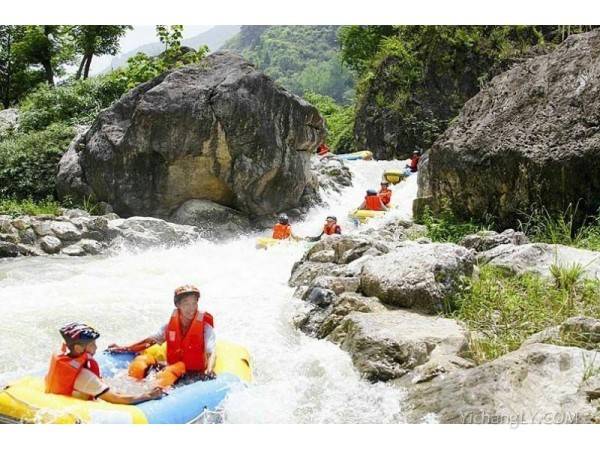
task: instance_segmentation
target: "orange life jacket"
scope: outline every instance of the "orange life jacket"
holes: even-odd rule
[[[73,394],[75,382],[81,371],[85,368],[91,371],[100,378],[100,372],[99,365],[89,354],[85,353],[78,357],[71,357],[64,353],[52,355],[48,372],[45,378],[45,392],[48,393],[71,396]]]
[[[379,195],[380,198],[383,204],[387,206],[390,202],[391,201],[392,191],[388,189],[381,189],[378,195]]]
[[[335,223],[330,226],[326,223],[323,229],[323,233],[327,235],[337,234],[341,234],[341,227]]]
[[[379,196],[377,195],[367,195],[365,198],[366,207],[364,207],[368,210],[380,211],[384,210],[383,204]]]
[[[409,168],[410,168],[411,172],[416,172],[417,170],[418,163],[420,159],[420,157],[419,155],[415,155],[411,157],[411,160]]]
[[[272,238],[274,239],[278,239],[280,240],[289,238],[291,235],[291,227],[288,223],[288,225],[280,224],[282,223],[278,223],[273,227],[273,231]]]
[[[181,331],[179,312],[175,309],[167,326],[165,332],[165,337],[167,345],[167,363],[171,365],[181,361],[184,363],[187,371],[198,371],[203,372],[206,368],[206,360],[204,336],[204,325],[207,324],[213,327],[213,319],[210,314],[197,311],[185,335]]]

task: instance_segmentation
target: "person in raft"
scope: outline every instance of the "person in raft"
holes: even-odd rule
[[[337,218],[331,215],[326,217],[326,221],[324,225],[323,230],[319,236],[306,238],[309,242],[310,241],[314,242],[320,240],[323,235],[331,235],[336,234],[341,235],[341,227],[337,223]]]
[[[389,183],[386,179],[381,182],[381,189],[378,194],[382,202],[386,207],[390,204],[391,200],[392,192],[389,188]]]
[[[85,400],[93,400],[99,398],[110,403],[123,404],[135,404],[159,398],[163,395],[162,389],[157,387],[140,395],[126,395],[111,391],[109,387],[102,379],[99,366],[93,357],[97,349],[96,341],[100,335],[94,328],[82,323],[69,323],[59,330],[64,342],[61,353],[52,355],[49,369],[45,379],[45,392],[55,394],[70,396]]]
[[[363,202],[358,209],[361,210],[386,211],[388,211],[388,209],[384,204],[381,199],[376,190],[370,189],[366,191],[366,195]]]
[[[156,375],[158,386],[165,388],[170,386],[184,376],[193,380],[200,379],[204,380],[215,378],[214,369],[216,358],[215,350],[216,342],[213,318],[209,313],[197,310],[201,291],[195,286],[191,285],[183,285],[174,290],[174,302],[175,308],[168,322],[155,334],[128,346],[110,345],[107,350],[114,352],[140,352],[153,345],[166,342],[166,367]],[[142,354],[136,357],[129,366],[129,375],[137,379],[141,379],[145,377],[150,369],[164,365],[158,362],[152,355]]]
[[[300,238],[296,236],[292,233],[292,230],[287,214],[283,213],[278,216],[278,222],[274,225],[272,234],[272,238],[277,240],[281,240],[290,239],[299,240]]]
[[[322,143],[318,146],[317,151],[318,156],[323,156],[327,155],[330,151],[329,147],[324,143]]]
[[[419,150],[415,150],[412,155],[411,158],[410,163],[406,165],[406,169],[407,167],[412,173],[417,172],[418,168],[418,164],[421,156],[420,157],[420,152]]]

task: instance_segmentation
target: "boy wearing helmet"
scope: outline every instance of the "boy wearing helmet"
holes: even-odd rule
[[[382,202],[386,207],[390,204],[391,200],[392,192],[389,188],[389,183],[387,180],[383,180],[382,182],[381,180],[381,189],[378,194]]]
[[[98,332],[90,326],[80,323],[70,323],[60,329],[60,333],[65,341],[61,353],[52,355],[49,370],[45,378],[45,391],[48,393],[71,396],[86,400],[101,399],[111,403],[124,404],[135,404],[154,399],[160,398],[163,394],[161,389],[157,387],[141,395],[126,395],[112,392],[108,386],[101,378],[99,364],[92,358],[97,349],[96,340],[99,336]]]
[[[366,195],[363,203],[359,206],[358,210],[388,211],[388,209],[383,203],[376,190],[372,189],[366,190]]]
[[[307,240],[312,242],[317,241],[324,235],[330,235],[337,234],[341,235],[341,227],[337,223],[337,219],[335,216],[331,215],[326,217],[326,221],[324,225],[323,230],[319,236],[306,238]]]
[[[168,323],[161,328],[157,333],[129,346],[120,346],[112,343],[107,349],[114,352],[139,352],[155,344],[161,344],[166,342],[166,356],[167,368],[157,376],[159,385],[165,387],[174,383],[177,379],[185,374],[197,375],[203,378],[215,378],[214,367],[216,360],[215,348],[216,340],[212,315],[198,310],[198,303],[200,296],[200,290],[194,285],[184,285],[175,289],[174,296],[175,308]],[[144,370],[138,377],[139,379],[145,376]],[[132,373],[130,369],[130,375],[137,376]]]
[[[272,237],[273,239],[282,240],[291,238],[296,240],[300,239],[293,235],[291,226],[289,223],[289,219],[287,214],[283,213],[278,216],[278,222],[274,225],[273,230]]]

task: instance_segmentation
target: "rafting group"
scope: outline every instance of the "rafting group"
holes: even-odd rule
[[[368,189],[361,205],[349,214],[355,222],[363,223],[371,218],[379,216],[390,210],[391,206],[392,194],[389,184],[397,184],[410,174],[417,172],[421,153],[416,149],[412,155],[409,163],[401,170],[385,170],[380,185],[380,190]],[[341,227],[338,223],[337,217],[332,215],[327,216],[321,232],[318,236],[302,238],[294,234],[287,214],[283,213],[278,216],[277,223],[273,226],[271,238],[258,238],[257,248],[267,248],[272,245],[286,240],[315,242],[326,236],[343,233]],[[321,144],[317,150],[317,156],[326,157],[331,154],[326,144]]]

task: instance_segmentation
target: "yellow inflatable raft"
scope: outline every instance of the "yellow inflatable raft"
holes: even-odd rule
[[[386,169],[383,175],[383,178],[387,181],[392,184],[397,184],[406,178],[405,170]]]
[[[88,401],[67,396],[44,393],[44,374],[24,377],[0,389],[0,423],[132,423],[136,424],[155,423],[191,423],[199,419],[206,410],[215,410],[226,396],[232,387],[253,380],[248,351],[239,345],[219,340],[216,347],[216,380],[200,381],[174,388],[167,396],[135,405],[121,405],[108,403],[102,400]],[[108,379],[118,370],[125,370],[134,354],[104,354],[96,355],[104,377]],[[165,345],[152,347],[145,351],[161,359],[165,359]]]

